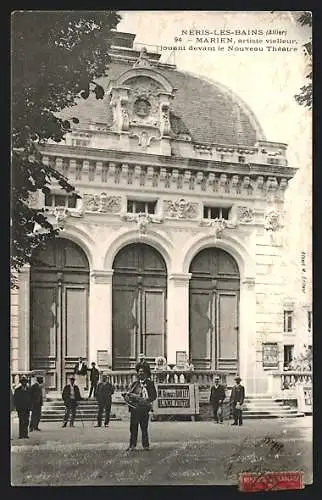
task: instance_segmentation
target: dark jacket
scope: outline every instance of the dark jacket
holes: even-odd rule
[[[148,395],[148,399],[151,403],[152,402],[157,399],[157,394],[156,389],[154,383],[151,379],[147,378],[143,382],[143,384],[147,390]],[[140,390],[140,386],[141,384],[139,380],[137,380],[132,383],[130,387],[129,392],[132,392],[136,394],[139,394]]]
[[[43,404],[43,400],[42,389],[39,383],[37,382],[36,382],[31,386],[30,390],[31,394],[32,407],[41,407]]]
[[[17,411],[26,410],[31,410],[32,404],[31,396],[31,392],[29,387],[23,388],[22,386],[18,386],[15,390],[14,395],[14,406]]]
[[[99,370],[95,369],[97,368],[92,368],[88,371],[90,371],[90,382],[93,383],[97,383],[99,380]]]
[[[144,368],[143,369],[145,373],[147,378],[151,378],[151,371],[150,366],[146,360],[142,361],[139,361],[136,365],[136,372],[137,370],[137,373],[140,368]]]
[[[96,393],[96,398],[99,403],[102,403],[111,401],[112,395],[114,393],[114,389],[113,385],[109,382],[100,382],[98,385]]]
[[[231,403],[235,403],[240,402],[238,403],[243,404],[245,396],[245,390],[243,386],[241,385],[236,385],[234,386],[233,386],[230,397],[230,401]]]
[[[74,374],[82,375],[86,375],[88,370],[86,363],[82,362],[81,368],[80,370],[78,369],[79,365],[78,361],[74,366]]]
[[[70,395],[70,384],[68,384],[63,388],[62,398],[64,401],[65,405],[70,403],[71,400]],[[74,389],[75,397],[74,401],[77,402],[81,400],[82,399],[80,393],[78,386],[74,384]]]
[[[210,399],[210,404],[217,404],[225,399],[225,390],[223,386],[219,384],[218,387],[215,387],[214,384],[211,388]]]

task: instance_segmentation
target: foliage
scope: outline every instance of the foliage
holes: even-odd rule
[[[312,70],[306,76],[307,83],[301,87],[299,93],[295,95],[295,99],[298,104],[308,107],[310,109],[312,109]],[[298,22],[303,26],[307,26],[312,27],[312,13],[308,11],[302,13],[300,17],[298,18]],[[312,67],[312,38],[308,43],[304,44],[304,49],[309,59],[310,63],[310,67]]]
[[[29,195],[39,190],[46,194],[49,190],[50,183],[54,179],[65,192],[73,192],[74,188],[63,175],[51,166],[43,164],[37,146],[51,140],[59,143],[71,127],[70,121],[77,123],[78,119],[63,120],[56,115],[62,110],[74,106],[81,99],[87,99],[92,91],[98,100],[104,98],[104,89],[95,82],[96,78],[106,75],[110,58],[108,54],[112,38],[111,29],[115,29],[121,17],[114,11],[15,11],[12,16],[12,147],[11,165],[12,171],[11,212],[11,252],[12,286],[16,286],[15,276],[23,264],[31,262],[32,251],[56,236],[59,231],[47,219],[43,210],[31,208],[29,202]],[[35,224],[39,225],[42,231],[34,232]]]

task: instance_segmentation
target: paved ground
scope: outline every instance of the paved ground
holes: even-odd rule
[[[111,422],[109,428],[94,428],[91,422],[76,422],[76,427],[62,429],[60,423],[41,423],[42,432],[31,433],[29,439],[17,440],[18,430],[16,421],[12,425],[12,449],[11,472],[13,486],[42,485],[58,486],[73,485],[208,485],[237,484],[239,472],[289,471],[303,470],[306,485],[312,483],[312,416],[293,419],[255,420],[246,420],[243,427],[233,427],[227,422],[221,425],[210,422],[150,422],[150,433],[151,447],[150,451],[143,451],[139,442],[137,450],[131,453],[125,451],[127,447],[129,434],[129,422]]]

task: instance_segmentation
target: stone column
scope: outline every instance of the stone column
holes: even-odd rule
[[[89,310],[89,357],[88,362],[97,362],[97,350],[107,350],[109,355],[110,364],[112,359],[112,280],[113,270],[93,270],[90,274]]]
[[[239,342],[239,353],[240,377],[247,393],[252,394],[256,393],[256,305],[255,282],[255,278],[245,278],[241,281],[240,294],[240,319]]]
[[[19,325],[18,330],[19,334],[18,345],[18,368],[22,371],[29,371],[30,367],[30,265],[26,265],[19,271],[19,299],[18,297],[19,307],[18,319]]]
[[[173,274],[169,275],[168,280],[167,311],[167,359],[168,363],[176,363],[176,351],[186,351],[189,356],[189,281],[191,277],[191,273],[186,274]]]

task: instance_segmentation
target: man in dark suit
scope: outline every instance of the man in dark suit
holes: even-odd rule
[[[234,380],[236,381],[236,385],[232,389],[230,397],[230,402],[232,409],[234,421],[233,425],[243,425],[242,416],[242,407],[245,397],[245,391],[244,387],[240,383],[241,379],[238,375]]]
[[[97,385],[98,385],[99,377],[99,371],[97,370],[95,362],[92,362],[91,364],[92,368],[88,371],[90,371],[90,384],[91,382],[90,390],[89,394],[88,399],[90,399],[93,392],[93,396],[96,397]]]
[[[79,389],[80,393],[84,394],[83,393],[83,392],[86,386],[86,380],[87,372],[88,370],[87,365],[82,357],[79,357],[79,361],[75,364],[74,369],[74,374],[76,378],[76,383]]]
[[[145,358],[145,355],[142,353],[140,353],[138,357],[138,361],[136,365],[136,370],[138,373],[139,368],[143,368],[145,372],[147,378],[151,379],[151,370],[149,365]]]
[[[19,386],[15,389],[14,396],[14,406],[17,412],[19,420],[19,439],[29,438],[28,433],[29,417],[32,404],[31,399],[30,386],[29,388],[27,384],[28,380],[24,374],[20,380]]]
[[[135,450],[137,443],[138,427],[140,424],[142,436],[142,445],[145,450],[149,450],[148,424],[149,422],[149,408],[142,407],[132,408],[130,406],[129,410],[131,414],[130,419],[130,443],[127,451],[131,451]],[[155,386],[152,380],[147,377],[143,367],[139,367],[138,372],[138,380],[134,381],[128,391],[142,397],[152,403],[157,398],[157,394]]]
[[[35,383],[30,387],[32,405],[31,410],[31,415],[29,427],[29,431],[40,431],[39,426],[41,415],[41,408],[43,404],[43,400],[42,389],[41,385],[43,382],[43,377],[37,377]]]
[[[223,402],[225,398],[225,390],[223,386],[219,383],[219,377],[215,375],[214,380],[214,384],[211,388],[210,399],[210,403],[213,409],[214,420],[217,424],[219,420],[220,423],[224,422],[223,421],[223,407],[222,409]]]
[[[75,383],[75,377],[71,375],[70,380],[70,384],[68,384],[64,387],[62,395],[62,399],[64,400],[65,408],[65,412],[64,419],[62,427],[66,427],[70,416],[70,427],[74,427],[74,422],[76,415],[76,410],[78,402],[82,400],[78,386]]]
[[[102,380],[98,385],[96,394],[96,398],[98,402],[98,406],[97,425],[96,427],[101,427],[102,423],[103,412],[105,411],[105,419],[104,426],[108,428],[110,418],[110,414],[112,401],[112,395],[114,392],[114,387],[108,379],[108,375],[103,375]]]

